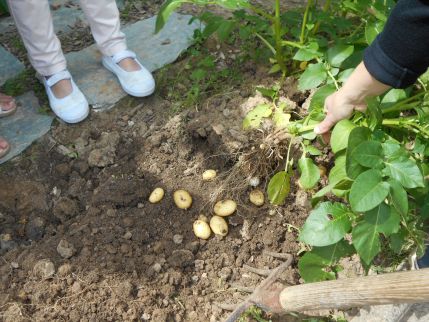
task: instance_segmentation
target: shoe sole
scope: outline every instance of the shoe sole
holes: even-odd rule
[[[108,70],[114,74],[119,81],[123,90],[128,94],[135,97],[145,97],[149,96],[154,93],[155,89],[155,86],[149,90],[145,92],[141,93],[138,93],[127,90],[122,84],[121,80],[120,79],[116,74],[112,68],[103,60],[102,61],[102,65]]]

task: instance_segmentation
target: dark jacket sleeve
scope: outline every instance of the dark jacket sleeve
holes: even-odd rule
[[[365,51],[364,56],[364,63],[371,75],[379,81],[395,88],[404,88],[414,83],[420,75],[424,73],[429,66],[429,1],[419,0],[400,0],[393,10],[387,22],[383,31]]]

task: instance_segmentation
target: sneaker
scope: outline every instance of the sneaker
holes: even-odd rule
[[[67,123],[77,123],[82,121],[89,115],[89,106],[85,97],[74,82],[70,73],[66,70],[65,70],[51,76],[47,79],[46,77],[41,77],[46,90],[50,105],[51,108],[56,115],[62,120]],[[63,98],[57,98],[50,88],[60,81],[68,79],[71,81],[72,91],[69,95]]]
[[[125,92],[132,96],[139,97],[143,97],[151,95],[155,90],[155,82],[153,77],[151,73],[138,61],[134,52],[127,50],[117,54],[113,56],[104,56],[102,59],[102,63],[104,67],[113,73],[117,76],[122,87]],[[136,71],[129,72],[120,67],[118,63],[122,60],[127,58],[132,58],[137,62],[141,69]]]

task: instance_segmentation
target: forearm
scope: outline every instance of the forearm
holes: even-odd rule
[[[350,76],[343,86],[339,91],[338,94],[342,96],[347,100],[356,104],[364,104],[367,97],[371,97],[380,95],[384,93],[391,88],[391,86],[384,84],[379,81],[369,73],[364,63],[362,61]]]

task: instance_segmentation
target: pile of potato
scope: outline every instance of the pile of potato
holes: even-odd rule
[[[209,221],[207,217],[201,214],[193,224],[193,229],[194,233],[197,237],[205,240],[209,238],[212,232],[217,235],[224,236],[228,235],[228,225],[224,217],[227,217],[235,213],[237,207],[237,203],[231,199],[227,199],[216,202],[213,210],[214,214]],[[181,209],[189,209],[192,204],[192,196],[186,191],[181,189],[174,192],[173,197],[176,206]],[[250,202],[259,207],[263,205],[265,200],[264,193],[260,190],[256,188],[250,192],[249,197]],[[159,203],[163,198],[165,194],[164,189],[157,187],[159,188],[154,189],[149,198],[149,202],[154,203]],[[213,181],[216,177],[217,174],[215,170],[205,170],[202,176],[203,181]]]

